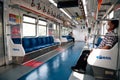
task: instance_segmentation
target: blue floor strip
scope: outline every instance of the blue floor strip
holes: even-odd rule
[[[60,53],[43,64],[39,67],[30,72],[19,79],[17,80],[68,80],[71,73],[72,72],[71,67],[71,66],[75,65],[75,64],[77,61],[83,48],[84,42],[75,42],[74,45],[73,45],[67,49],[63,52]]]

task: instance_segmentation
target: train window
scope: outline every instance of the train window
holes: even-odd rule
[[[35,21],[36,19],[31,17],[25,16],[23,16],[23,22],[34,23],[35,23]]]
[[[43,25],[46,26],[47,24],[47,22],[45,21],[39,20],[38,23],[39,25]]]
[[[56,30],[56,24],[53,24],[53,29]]]
[[[38,36],[46,36],[47,34],[47,28],[46,25],[47,27],[47,22],[42,20],[39,20],[38,23]]]
[[[113,11],[109,14],[109,17],[111,20],[114,16],[114,11]]]
[[[68,35],[69,32],[69,28],[63,27],[62,28],[61,34],[64,35]]]
[[[36,24],[36,19],[28,16],[23,16],[23,36],[36,36],[36,25],[35,22]]]
[[[46,32],[47,31],[46,26],[42,26],[38,25],[38,36],[46,36],[47,35]]]
[[[103,21],[101,27],[102,25],[101,30],[101,35],[105,35],[107,31],[106,27],[108,26],[107,21]]]
[[[35,35],[36,31],[35,25],[31,24],[23,23],[23,36],[35,36],[36,34]]]

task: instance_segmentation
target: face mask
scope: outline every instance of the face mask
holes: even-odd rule
[[[108,26],[106,26],[107,31],[110,27]]]

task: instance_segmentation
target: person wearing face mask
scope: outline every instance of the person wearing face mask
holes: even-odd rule
[[[112,21],[108,21],[108,25],[109,27],[107,29],[108,32],[107,32],[101,42],[98,47],[100,49],[110,49],[118,42],[118,38],[114,32],[114,28],[115,30],[118,26],[119,22],[118,20],[110,20]],[[79,73],[85,73],[87,64],[87,59],[89,55],[92,51],[88,50],[86,50],[82,52],[82,54],[77,62],[77,64],[76,65],[71,67],[72,70]]]

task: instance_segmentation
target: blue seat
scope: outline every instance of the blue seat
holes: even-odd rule
[[[37,43],[38,46],[43,44],[41,43],[43,42],[42,39],[42,37],[37,37],[38,45]]]
[[[101,42],[102,40],[101,36],[100,38],[99,36],[96,43],[97,44],[89,43],[89,48],[97,48]]]
[[[49,46],[45,44],[47,44],[47,37],[39,37],[38,42],[39,40],[39,45],[37,46],[41,49],[42,48],[48,47]]]
[[[50,43],[54,43],[54,40],[52,36],[49,36],[50,40]]]
[[[22,38],[22,45],[25,51],[25,53],[26,53],[40,49],[44,48],[55,45],[60,44],[58,42],[54,42],[54,40],[52,36],[49,36],[45,37],[38,37],[26,38]],[[19,42],[18,40],[18,43],[16,39],[16,41],[18,44]]]
[[[21,38],[12,38],[13,43],[16,44],[21,44]]]
[[[51,44],[51,41],[49,36],[45,38],[47,39],[46,42],[47,40],[47,44]]]
[[[69,35],[65,35],[67,36],[62,36],[62,37],[67,39],[68,43],[70,41],[73,41],[73,37]]]
[[[64,38],[68,37],[64,35],[65,36],[61,36]]]
[[[100,38],[99,36],[97,42],[95,45],[98,47],[102,40],[101,36]]]
[[[68,42],[69,41],[73,41],[73,37],[69,35],[67,37]]]
[[[47,37],[42,37],[42,45],[48,44],[47,43]]]
[[[31,49],[32,47],[34,51],[35,50],[38,50],[39,48],[38,46],[37,48],[38,44],[37,38],[30,38]]]
[[[25,53],[27,53],[33,51],[33,47],[32,49],[31,46],[29,38],[23,38],[22,40],[22,44],[25,51]]]

